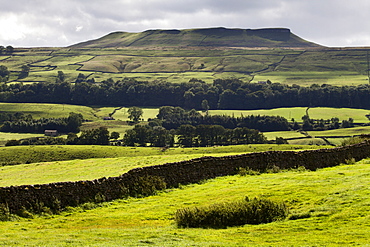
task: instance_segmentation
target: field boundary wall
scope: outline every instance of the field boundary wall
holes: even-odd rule
[[[283,169],[296,168],[302,166],[310,170],[334,166],[344,163],[348,160],[353,159],[357,161],[370,156],[370,141],[365,141],[361,143],[349,146],[325,149],[298,151],[271,151],[220,157],[205,157],[184,161],[132,169],[128,172],[120,176],[116,177],[102,178],[90,181],[63,182],[35,185],[28,185],[4,187],[0,187],[0,205],[7,207],[10,213],[18,213],[23,210],[37,211],[39,207],[47,207],[51,209],[61,209],[70,206],[76,206],[87,202],[108,201],[131,196],[141,178],[149,176],[154,176],[162,178],[168,188],[187,184],[196,183],[208,179],[224,176],[237,174],[239,168],[249,168],[255,170],[264,171],[275,166]]]

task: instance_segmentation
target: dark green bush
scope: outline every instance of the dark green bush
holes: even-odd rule
[[[288,208],[284,203],[271,201],[271,200],[263,198],[255,198],[250,201],[247,197],[246,200],[235,202],[214,204],[209,206],[178,209],[175,215],[175,220],[179,228],[180,227],[190,227],[197,228],[195,227],[210,228],[225,228],[229,226],[238,226],[248,224],[256,224],[267,223],[286,218],[288,214]]]

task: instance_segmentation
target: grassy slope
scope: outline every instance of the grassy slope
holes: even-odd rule
[[[0,108],[2,112],[22,112],[25,114],[31,114],[35,119],[42,118],[55,118],[68,117],[70,112],[81,113],[85,119],[92,120],[96,119],[94,110],[88,106],[84,106],[61,104],[52,104],[30,103],[25,104],[21,103],[0,103]]]
[[[0,244],[8,246],[142,246],[329,246],[364,246],[368,245],[370,198],[367,186],[370,181],[370,159],[353,164],[319,170],[315,172],[287,172],[275,174],[263,174],[259,176],[232,176],[215,179],[201,184],[185,186],[180,189],[173,189],[155,196],[138,199],[117,200],[102,207],[90,210],[71,210],[58,216],[29,219],[22,219],[16,222],[0,222]],[[176,210],[183,207],[205,205],[242,199],[246,196],[252,197],[262,195],[272,199],[286,201],[293,215],[306,215],[310,218],[283,221],[259,225],[248,225],[223,229],[178,229],[174,223],[173,218]]]
[[[6,147],[0,148],[0,163],[7,162],[18,162],[25,165],[4,166],[0,168],[0,186],[5,186],[27,184],[35,184],[65,181],[91,180],[103,177],[119,176],[131,169],[142,166],[147,166],[161,164],[206,156],[221,156],[263,151],[282,150],[317,149],[319,146],[289,145],[271,145],[261,144],[259,145],[245,145],[203,148],[172,148],[163,153],[160,148],[142,148],[107,146],[48,146],[16,147]]]

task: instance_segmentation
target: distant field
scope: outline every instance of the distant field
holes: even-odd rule
[[[159,110],[159,108],[142,108],[143,112],[143,114],[142,118],[146,121],[150,118],[152,119],[157,117]],[[127,110],[129,109],[127,108],[122,108],[118,110],[117,110],[113,116],[116,120],[117,119],[125,121],[129,120]]]
[[[269,80],[275,83],[290,84],[297,84],[301,86],[309,86],[313,84],[329,84],[339,86],[346,86],[344,85],[352,86],[356,86],[362,84],[367,84],[369,83],[367,75],[363,74],[359,74],[355,72],[339,71],[328,72],[314,71],[311,72],[303,71],[286,72],[282,71],[273,71],[275,72],[270,72],[258,74],[254,77],[252,82],[265,81]]]
[[[339,108],[314,107],[309,109],[309,114],[310,118],[315,119],[330,119],[336,117],[342,120],[346,120],[349,118],[353,118],[355,123],[369,123],[369,121],[365,115],[369,114],[370,112],[369,110],[363,109]],[[208,114],[215,115],[224,114],[228,115],[241,116],[242,113],[243,116],[252,115],[261,115],[280,116],[284,117],[289,121],[293,118],[298,122],[302,122],[302,118],[306,113],[307,108],[303,107],[294,107],[292,108],[281,108],[261,110],[210,110]]]
[[[263,132],[264,136],[269,140],[274,140],[278,137],[282,137],[286,139],[292,138],[296,138],[305,137],[304,135],[299,132],[295,131],[278,131],[274,132]]]
[[[308,131],[308,134],[312,136],[349,136],[365,134],[370,134],[370,126],[360,126],[362,127],[346,128],[332,130],[322,131]]]
[[[22,133],[10,133],[0,132],[0,145],[4,145],[8,140],[17,140],[27,138],[38,137],[43,136],[42,134],[38,134]]]
[[[136,48],[78,49],[52,48],[43,50],[34,48],[17,52],[11,57],[6,57],[0,62],[14,72],[9,76],[11,81],[18,82],[17,76],[23,64],[31,65],[30,75],[26,78],[19,81],[27,82],[32,81],[37,82],[41,81],[54,82],[58,71],[64,71],[67,81],[74,82],[80,72],[99,82],[110,78],[118,80],[128,77],[140,80],[157,81],[163,80],[176,83],[186,82],[193,78],[197,78],[210,83],[219,78],[237,78],[242,80],[255,82],[268,80],[288,84],[298,84],[304,86],[313,84],[356,85],[368,83],[366,69],[366,51],[353,49],[312,50],[292,49],[257,49],[229,48],[217,49],[175,48],[154,47],[150,50]]]
[[[97,118],[94,116],[94,112],[91,107],[74,105],[60,104],[53,104],[31,103],[26,104],[22,103],[0,103],[0,111],[5,112],[22,112],[25,114],[31,114],[35,118],[55,118],[68,117],[70,112],[81,113],[84,117],[86,119],[92,120]]]

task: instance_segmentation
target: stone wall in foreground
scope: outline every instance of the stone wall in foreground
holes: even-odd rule
[[[357,161],[370,156],[370,142],[366,141],[359,144],[343,147],[327,149],[312,150],[293,152],[295,151],[272,151],[231,156],[219,157],[206,157],[185,161],[133,169],[126,173],[118,177],[103,178],[90,181],[64,182],[39,185],[29,185],[5,187],[0,187],[0,205],[7,207],[11,213],[18,213],[24,209],[37,212],[42,207],[47,207],[53,210],[57,210],[70,206],[75,206],[86,202],[109,201],[133,195],[136,187],[143,177],[150,176],[156,176],[162,178],[168,187],[175,187],[180,184],[184,184],[196,183],[203,180],[223,176],[236,174],[240,167],[263,171],[271,167],[276,166],[281,169],[294,168],[301,166],[311,170],[315,170],[319,168],[336,166],[353,158]]]

